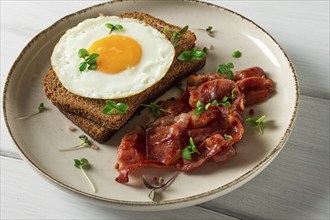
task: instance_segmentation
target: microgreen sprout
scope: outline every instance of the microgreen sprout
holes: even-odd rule
[[[165,188],[169,186],[170,183],[172,183],[179,173],[177,173],[173,175],[169,180],[165,182],[164,178],[160,177],[154,177],[151,184],[144,175],[142,176],[143,182],[146,188],[151,189],[151,190],[148,195],[149,198],[153,201],[155,201],[155,193],[157,189]]]
[[[212,31],[213,27],[211,26],[209,26],[205,29],[207,33],[212,33]]]
[[[112,113],[113,113],[116,109],[118,114],[123,114],[127,111],[128,107],[128,105],[124,103],[117,103],[111,100],[106,100],[106,104],[102,110],[102,113],[108,115]]]
[[[213,100],[215,101],[210,102],[205,105],[205,110],[209,110],[208,109],[211,105],[216,106],[220,105],[219,104],[217,100]]]
[[[118,24],[114,24],[116,25],[110,23],[106,23],[105,26],[110,29],[110,33],[108,34],[110,34],[115,30],[119,30],[119,31],[124,29],[122,25]]]
[[[225,140],[229,140],[233,138],[232,137],[231,135],[224,134],[224,136]]]
[[[231,108],[231,102],[230,104],[229,100],[233,100],[235,97],[235,93],[234,95],[236,88],[235,88],[231,91],[231,95],[229,96],[224,96],[222,100],[222,105],[229,108],[230,106]]]
[[[163,33],[167,38],[169,34],[169,27],[167,26],[163,28]]]
[[[245,120],[253,126],[257,127],[262,135],[264,132],[264,128],[265,124],[264,120],[266,119],[266,115],[263,115],[259,117],[254,117],[248,118]]]
[[[166,26],[163,30],[164,35],[169,38],[170,38],[170,40],[173,46],[176,46],[178,43],[182,35],[185,34],[189,27],[187,24],[186,26],[185,26],[181,29],[178,31],[174,30],[170,33],[168,26]]]
[[[188,25],[184,26],[181,30],[177,31],[175,29],[172,33],[172,36],[170,40],[174,47],[175,46],[178,44],[178,43],[182,35],[188,30],[189,26]]]
[[[16,118],[16,119],[21,120],[27,119],[36,115],[42,112],[47,109],[44,104],[44,103],[41,102],[35,112],[31,114],[25,116],[17,117]]]
[[[234,74],[231,69],[235,68],[234,67],[233,63],[230,62],[226,64],[219,64],[217,72],[220,75],[225,74],[227,78],[233,80],[235,78],[234,75]]]
[[[84,135],[80,135],[79,138],[81,141],[81,143],[80,144],[73,147],[65,148],[58,150],[63,152],[68,151],[77,150],[82,148],[89,147],[96,150],[98,149],[96,145],[92,144],[92,143],[88,138],[88,137]]]
[[[91,168],[90,167],[89,161],[85,158],[81,158],[83,159],[78,160],[80,159],[74,159],[74,166],[82,171],[83,174],[91,186],[93,190],[94,193],[96,193],[96,190],[92,182],[88,176],[87,175],[85,171],[85,169]]]
[[[152,102],[148,105],[143,104],[140,106],[148,107],[156,117],[159,117],[161,114],[161,112],[165,112],[167,111],[162,108],[161,107],[161,106],[153,102]]]
[[[182,158],[186,160],[190,160],[192,159],[191,155],[194,153],[196,153],[200,154],[197,149],[197,147],[196,147],[192,138],[191,136],[189,139],[189,145],[188,145],[183,149],[182,154]]]
[[[196,108],[193,113],[196,115],[200,115],[205,109],[205,105],[204,107],[203,105],[199,100],[196,104]]]
[[[99,54],[95,53],[89,54],[89,52],[85,49],[83,48],[79,50],[78,53],[79,58],[81,58],[85,60],[79,64],[79,70],[81,71],[85,71],[86,69],[91,70],[96,70],[97,66],[97,59],[99,58]]]
[[[232,53],[232,57],[237,58],[241,57],[241,52],[237,50],[238,51],[233,51]]]
[[[199,50],[195,48],[192,49],[183,51],[178,57],[178,60],[186,62],[192,62],[203,59],[206,56],[206,52]]]
[[[215,100],[211,102],[206,104],[205,107],[199,100],[196,104],[196,108],[193,113],[195,115],[199,115],[206,110],[208,110],[208,109],[211,105],[216,106],[217,106],[220,104],[216,101],[218,100]]]

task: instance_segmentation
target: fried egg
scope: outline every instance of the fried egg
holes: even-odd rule
[[[127,97],[137,94],[152,86],[164,77],[171,65],[175,55],[175,49],[169,40],[160,32],[156,29],[143,23],[139,20],[114,16],[102,16],[85,20],[67,31],[61,38],[54,48],[51,58],[51,64],[60,81],[67,90],[77,95],[90,98],[101,99],[111,99]],[[84,62],[84,59],[78,56],[78,52],[81,48],[88,50],[89,54],[95,53],[99,54],[96,70],[79,70],[80,63]],[[106,27],[106,23],[123,26],[123,30],[113,30],[110,34],[110,29]]]

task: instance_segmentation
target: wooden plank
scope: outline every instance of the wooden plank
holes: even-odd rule
[[[247,218],[254,219],[258,218],[295,219],[329,219],[329,101],[320,99],[303,96],[301,101],[301,105],[297,122],[293,133],[283,149],[275,160],[259,175],[241,188],[215,200],[202,204],[202,207],[206,207],[224,213],[240,213],[239,218]]]
[[[50,184],[33,172],[24,161],[1,156],[1,219],[80,219],[229,219],[234,220],[235,218],[200,207],[194,206],[182,209],[168,211],[150,212],[138,212],[117,210],[98,206],[79,199],[58,189]]]

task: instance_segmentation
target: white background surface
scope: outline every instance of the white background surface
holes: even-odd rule
[[[136,212],[122,211],[95,206],[63,192],[40,177],[21,159],[6,129],[3,118],[1,116],[1,219],[156,219],[220,219],[239,218],[253,219],[257,218],[268,219],[329,219],[329,1],[208,1],[233,10],[256,22],[275,38],[291,58],[297,71],[301,90],[300,108],[297,122],[293,132],[286,145],[272,164],[250,182],[238,189],[222,197],[200,205],[178,210],[159,212]],[[2,91],[8,71],[22,49],[34,36],[62,17],[68,14],[103,1],[1,1],[1,91]]]

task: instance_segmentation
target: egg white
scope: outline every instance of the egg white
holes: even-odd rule
[[[124,18],[120,18],[116,16],[101,16],[99,17],[85,20],[67,31],[61,38],[55,47],[51,57],[51,64],[60,81],[67,90],[77,95],[90,98],[105,99],[113,99],[131,96],[139,93],[152,86],[164,77],[172,63],[175,55],[175,50],[172,44],[166,38],[163,34],[156,29],[141,22],[135,19]],[[135,66],[116,74],[110,74],[92,70],[79,71],[79,65],[83,60],[78,57],[78,51],[82,48],[88,49],[96,40],[109,36],[109,29],[105,27],[105,23],[120,24],[125,28],[121,31],[113,31],[110,35],[124,35],[132,38],[140,44],[142,49],[142,55],[139,63]]]

